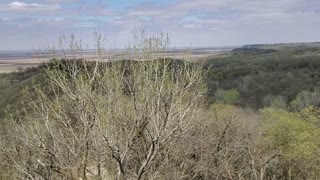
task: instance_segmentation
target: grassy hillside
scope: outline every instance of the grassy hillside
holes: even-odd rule
[[[0,74],[0,119],[4,118],[9,112],[13,112],[18,109],[22,108],[23,99],[22,97],[23,91],[26,87],[31,86],[33,86],[34,83],[39,82],[41,77],[40,72],[40,68],[28,68],[26,69],[20,69],[14,72],[8,73],[4,73]]]

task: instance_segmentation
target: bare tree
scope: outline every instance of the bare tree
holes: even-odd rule
[[[103,52],[101,45],[101,37],[97,34],[97,57],[95,62],[79,60],[77,53],[82,52],[80,44],[72,38],[70,47],[71,54],[63,49],[63,57],[52,61],[44,67],[47,84],[45,87],[35,87],[28,93],[31,106],[31,110],[25,116],[18,119],[12,119],[13,124],[11,133],[4,135],[1,144],[1,152],[5,158],[4,163],[13,167],[19,171],[19,175],[27,179],[49,179],[55,177],[78,179],[89,179],[93,177],[100,179],[113,178],[112,171],[116,168],[115,179],[142,179],[148,172],[153,164],[160,161],[156,156],[184,133],[188,132],[191,123],[198,116],[198,107],[206,90],[203,82],[204,73],[201,63],[193,63],[165,58],[165,52],[169,44],[168,37],[161,33],[158,37],[147,37],[143,31],[140,36],[136,36],[135,44],[127,50],[133,59],[129,61],[103,62]],[[110,165],[110,161],[116,162]]]

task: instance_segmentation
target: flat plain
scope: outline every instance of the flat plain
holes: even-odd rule
[[[41,63],[46,61],[53,57],[52,53],[45,52],[40,54],[32,51],[2,51],[0,54],[0,73],[6,73],[15,71],[19,68],[35,67]],[[223,47],[189,48],[183,48],[168,50],[164,56],[169,58],[195,60],[202,59],[213,56],[222,55],[237,47],[232,47]],[[125,50],[106,50],[104,57],[100,60],[105,61],[114,60],[133,59],[132,54],[128,54]],[[86,51],[88,52],[82,53],[81,57],[76,55],[77,58],[84,58],[88,60],[97,60],[96,53],[91,51]],[[58,52],[57,56],[61,57],[62,52]],[[71,53],[69,53],[68,57],[72,57]]]

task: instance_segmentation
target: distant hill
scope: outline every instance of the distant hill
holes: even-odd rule
[[[273,49],[268,49],[258,48],[250,46],[244,46],[246,47],[237,48],[232,50],[231,52],[236,53],[244,53],[259,54],[272,53],[277,51]]]
[[[245,45],[239,48],[242,49],[268,49],[281,50],[291,48],[307,48],[320,47],[320,42],[308,42],[304,43],[284,43],[266,44],[253,44]]]

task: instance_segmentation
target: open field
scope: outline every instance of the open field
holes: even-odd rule
[[[22,67],[20,68],[34,67],[38,65],[41,61],[39,59],[35,59],[25,58],[27,59],[23,59],[7,60],[0,60],[0,73],[4,73],[11,72],[17,70],[17,68]]]

